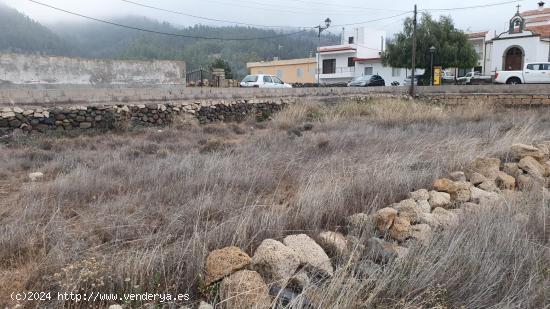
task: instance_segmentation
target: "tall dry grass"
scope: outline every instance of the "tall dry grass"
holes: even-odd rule
[[[314,103],[292,106],[277,114],[271,123],[259,124],[250,121],[237,125],[216,124],[203,127],[188,123],[160,131],[143,129],[116,134],[90,134],[52,137],[38,136],[14,140],[0,146],[0,170],[5,178],[20,188],[7,202],[0,202],[0,273],[19,273],[18,277],[0,277],[0,291],[5,291],[15,279],[29,290],[89,290],[111,292],[190,292],[195,301],[201,296],[200,283],[204,259],[209,250],[234,244],[251,253],[260,241],[268,237],[278,239],[291,233],[304,232],[313,234],[322,229],[340,230],[346,216],[359,212],[371,212],[405,196],[408,191],[427,186],[440,175],[458,169],[478,155],[495,154],[504,158],[511,144],[549,138],[547,130],[550,116],[537,110],[500,109],[480,103],[464,106],[445,107],[406,101],[382,100],[359,103],[320,104]],[[390,291],[404,297],[405,305],[415,304],[414,299],[396,290],[409,273],[420,274],[425,269],[411,264],[386,275],[382,290],[372,290],[375,296],[370,302],[377,305]],[[453,240],[443,238],[440,245],[418,252],[418,263],[425,257],[430,260]],[[500,304],[506,298],[499,292],[484,297],[483,302],[472,300],[472,304]],[[46,176],[44,182],[28,183],[23,179],[27,172],[42,170]],[[434,275],[440,268],[429,269],[424,282],[438,283],[442,277]],[[452,297],[478,297],[470,290],[464,289]],[[466,236],[454,241],[457,248],[468,245]],[[501,242],[488,242],[487,247],[498,251]],[[314,125],[312,131],[298,129],[308,122]],[[52,308],[67,305],[61,302],[52,302]],[[411,278],[402,285],[415,286]],[[517,260],[502,260],[504,266]],[[331,289],[342,298],[344,292]],[[342,280],[353,280],[343,275]]]

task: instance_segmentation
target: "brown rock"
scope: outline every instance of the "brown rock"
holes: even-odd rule
[[[467,180],[464,172],[460,171],[456,171],[449,174],[450,178],[454,181],[461,181],[466,182]]]
[[[541,179],[546,176],[548,176],[547,170],[545,166],[544,166],[532,157],[528,156],[520,160],[519,164],[518,162],[518,167],[523,170],[523,171],[536,179]]]
[[[444,192],[432,191],[434,190],[430,191],[430,197],[429,202],[432,208],[442,207],[446,207],[450,205],[451,201],[451,197],[449,193]]]
[[[391,260],[397,258],[402,258],[406,256],[408,252],[408,249],[385,241],[376,237],[372,237],[366,241],[366,256],[373,260],[377,262],[386,263]]]
[[[539,149],[539,148],[523,144],[516,144],[511,146],[511,157],[516,160],[520,160],[528,156],[542,162],[545,158],[546,157],[544,152]]]
[[[413,199],[407,199],[395,204],[394,204],[393,208],[397,210],[398,212],[398,216],[401,217],[407,218],[410,222],[418,222],[420,213],[425,212]]]
[[[474,172],[475,173],[472,173],[470,177],[470,181],[472,184],[477,186],[478,185],[486,181],[487,180],[486,177],[478,173]]]
[[[271,299],[268,292],[268,289],[260,274],[254,271],[246,270],[241,270],[231,275],[223,280],[220,285],[219,290],[221,301],[219,304],[222,308],[229,309],[252,309],[271,308]]]
[[[428,200],[429,198],[429,194],[428,190],[424,189],[422,189],[409,193],[409,197],[410,199],[414,199],[415,201]]]
[[[439,223],[436,218],[432,213],[422,213],[420,217],[419,223],[421,224],[425,224],[429,225],[432,229],[436,229],[439,227]]]
[[[523,171],[519,168],[518,163],[505,163],[503,168],[503,172],[516,178],[520,175],[523,174]]]
[[[256,250],[252,258],[252,265],[253,269],[259,272],[269,283],[273,283],[280,287],[284,287],[288,279],[293,276],[300,264],[299,258],[294,251],[278,241],[271,239],[265,239]]]
[[[427,224],[419,224],[411,226],[411,238],[414,240],[422,242],[427,242],[431,239],[432,235],[432,228]]]
[[[410,226],[411,226],[410,222],[408,218],[398,217],[396,217],[389,231],[390,235],[390,237],[398,241],[403,241],[410,236]]]
[[[347,255],[347,250],[348,246],[346,238],[340,233],[329,231],[319,233],[318,238],[318,243],[329,255],[334,256],[343,256]]]
[[[210,252],[207,258],[205,267],[206,269],[206,284],[209,285],[235,272],[248,266],[252,260],[247,254],[237,247],[232,246]]]
[[[399,212],[395,209],[390,207],[386,207],[386,208],[381,209],[375,214],[377,230],[382,233],[385,233],[392,225],[394,220],[397,216]]]
[[[330,259],[323,249],[312,239],[308,236],[304,234],[300,234],[298,235],[289,235],[283,239],[283,243],[297,254],[301,264],[309,270],[316,275],[318,274],[322,276],[333,276],[333,268]]]
[[[455,182],[448,179],[442,178],[444,179],[439,179],[434,182],[434,186],[435,190],[449,193],[453,201],[463,202],[467,202],[470,198],[470,194],[469,189],[472,185],[470,183],[461,181]]]
[[[468,169],[469,174],[476,172],[482,175],[487,178],[492,179],[496,178],[496,174],[499,170],[501,161],[497,158],[483,157],[478,157],[472,161]]]
[[[478,187],[485,191],[494,192],[499,192],[499,190],[494,179],[488,179],[478,185]]]
[[[495,183],[498,188],[502,190],[514,190],[515,188],[515,178],[511,176],[504,172],[501,171],[497,173],[497,176],[495,180]]]
[[[439,225],[440,226],[444,228],[450,227],[459,225],[458,224],[458,216],[455,214],[443,208],[439,207],[433,210],[432,214],[435,218]]]
[[[501,200],[501,196],[498,194],[494,192],[486,191],[480,188],[474,187],[473,187],[469,190],[471,190],[472,202],[477,203],[481,205],[491,205]]]
[[[358,236],[364,233],[369,235],[374,233],[376,229],[376,220],[375,215],[368,215],[363,213],[359,213],[350,216],[346,218],[347,224],[347,228],[348,234],[356,235]]]

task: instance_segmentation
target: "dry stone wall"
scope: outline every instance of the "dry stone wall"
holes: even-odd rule
[[[263,240],[251,257],[237,247],[229,247],[213,251],[207,256],[205,269],[208,286],[219,286],[219,295],[210,295],[219,307],[228,309],[247,308],[271,308],[274,303],[285,304],[301,296],[300,301],[314,308],[323,307],[321,303],[315,304],[315,298],[308,294],[308,288],[312,283],[331,278],[339,267],[348,267],[350,263],[368,260],[372,265],[363,270],[366,277],[380,270],[381,266],[395,259],[405,258],[409,253],[408,247],[415,243],[429,245],[432,235],[459,224],[465,213],[474,213],[503,205],[508,197],[518,190],[542,190],[546,192],[550,184],[550,140],[533,145],[514,144],[509,152],[510,161],[504,163],[498,158],[478,157],[469,164],[465,170],[449,173],[448,177],[435,180],[431,188],[421,189],[410,193],[408,198],[383,208],[372,214],[358,213],[347,218],[347,234],[325,230],[313,238],[304,234],[285,236],[281,242],[273,239]],[[519,222],[526,218],[514,217]]]

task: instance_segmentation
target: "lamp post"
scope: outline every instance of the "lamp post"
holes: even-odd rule
[[[434,54],[436,50],[437,49],[433,46],[429,48],[431,62],[430,63],[430,69],[431,67],[430,76],[430,86],[433,86],[433,72],[434,74],[433,65],[433,60]]]
[[[321,35],[322,31],[323,31],[329,28],[332,22],[330,18],[326,18],[324,22],[325,22],[325,27],[324,27],[320,25],[316,27],[314,27],[318,29],[318,44],[317,63],[317,86],[320,86],[320,55]]]

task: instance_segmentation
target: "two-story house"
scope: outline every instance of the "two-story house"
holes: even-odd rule
[[[386,49],[386,32],[381,30],[377,30],[360,27],[361,28],[344,29],[342,35],[340,45],[324,46],[319,48],[317,55],[320,67],[320,72],[319,79],[321,84],[331,84],[348,82],[357,76],[378,74],[384,78],[387,86],[396,81],[402,85],[407,75],[406,69],[386,67],[382,65],[381,54]]]

